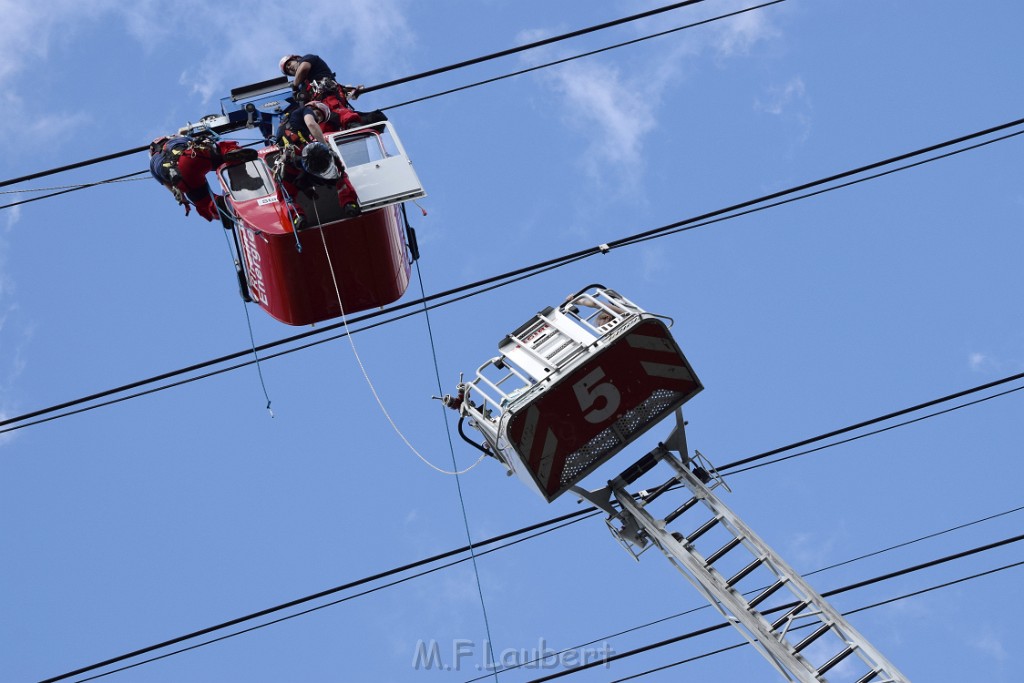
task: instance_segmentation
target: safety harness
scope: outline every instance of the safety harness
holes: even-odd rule
[[[210,139],[198,138],[190,136],[172,137],[164,143],[160,154],[161,160],[157,166],[151,169],[159,179],[169,185],[176,185],[181,179],[181,174],[178,169],[179,160],[185,155],[195,157],[201,152],[205,152],[209,157],[216,167],[219,163],[219,151],[216,144]]]

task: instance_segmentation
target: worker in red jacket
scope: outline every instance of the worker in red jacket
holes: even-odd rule
[[[324,133],[338,130],[340,123],[337,114],[322,102],[312,102],[298,107],[284,117],[278,131],[278,143],[282,150],[283,163],[278,175],[290,205],[296,214],[294,222],[296,228],[300,229],[309,222],[301,203],[296,200],[300,192],[312,197],[316,195],[318,187],[333,185],[337,194],[338,204],[346,218],[358,216],[360,212],[357,196],[340,160],[328,145]]]
[[[236,141],[219,141],[204,137],[182,136],[160,136],[150,144],[150,170],[155,179],[170,190],[178,201],[185,206],[186,216],[190,210],[190,205],[196,207],[197,213],[209,222],[218,217],[216,205],[205,175],[225,163],[239,163],[255,159],[258,155],[256,150],[241,148]]]
[[[349,99],[355,100],[362,91],[362,86],[345,86],[337,83],[335,74],[321,57],[314,54],[301,55],[286,55],[280,61],[280,68],[284,75],[293,77],[292,88],[295,100],[301,104],[317,101],[323,102],[339,117],[340,129],[345,129],[386,120],[386,116],[378,110],[370,113],[358,112],[352,108]]]

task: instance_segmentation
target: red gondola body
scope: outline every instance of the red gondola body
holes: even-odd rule
[[[304,195],[291,199],[301,203],[311,228],[294,231],[286,198],[270,170],[280,150],[272,146],[260,150],[258,159],[241,164],[221,166],[218,173],[230,219],[224,220],[235,232],[244,267],[245,286],[249,297],[276,319],[289,325],[305,325],[388,304],[403,296],[410,279],[410,249],[400,202],[424,195],[396,137],[385,146],[381,133],[393,134],[390,125],[333,135],[330,142],[344,159],[364,212],[356,218],[344,218],[335,193],[326,185],[314,200]],[[392,178],[396,169],[403,177],[397,186]]]

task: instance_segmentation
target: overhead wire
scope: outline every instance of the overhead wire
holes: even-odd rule
[[[86,678],[78,679],[77,683],[94,680],[196,649],[314,612],[386,589],[467,561],[469,557],[457,560],[350,595],[260,624],[170,652],[161,654]],[[929,568],[1012,544],[1024,539],[1024,535],[1018,535],[890,572],[821,593],[826,598],[920,571]],[[69,672],[42,680],[38,683],[53,683],[146,654],[192,639],[197,636],[178,638],[116,657]],[[679,635],[611,656],[608,661],[616,661],[711,632],[729,627],[729,621]],[[480,553],[486,555],[583,520],[576,519],[558,526]],[[529,682],[537,683],[572,674],[602,663],[595,662]],[[766,610],[763,614],[769,614],[792,607],[793,602]],[[211,629],[203,629],[202,635],[213,633]],[[234,619],[233,625],[241,623]]]
[[[295,607],[391,576],[441,561],[472,550],[481,548],[525,534],[533,534],[532,538],[603,513],[594,507],[589,507],[484,540],[381,572],[306,596],[292,600],[152,645],[47,680],[42,683],[49,683],[130,659],[207,635]],[[952,531],[1016,511],[1021,508],[1016,508],[1007,512],[991,516],[947,530]],[[803,440],[789,446],[795,448],[820,440],[824,435]],[[303,614],[346,600],[344,599],[298,613]],[[899,544],[879,552],[897,549],[907,544]],[[786,450],[788,446],[769,451],[775,453]],[[293,615],[269,623],[276,623],[299,615]],[[845,428],[828,434],[843,433],[849,431]],[[224,638],[218,638],[203,644],[216,642]],[[547,529],[539,534],[532,533],[543,529]],[[489,554],[493,549],[478,554]],[[921,405],[934,405],[933,401]],[[250,628],[237,634],[254,630]],[[457,564],[470,558],[462,558]],[[899,415],[906,411],[897,411]]]
[[[0,181],[0,187],[5,187],[30,180],[57,174],[99,163],[127,156],[144,151],[148,150],[149,144],[132,148],[109,154],[96,157],[82,161],[73,163],[18,177]]]
[[[1024,130],[1010,133],[911,163],[902,165],[824,188],[771,202],[724,216],[712,218],[698,223],[676,226],[647,235],[630,238],[627,243],[613,245],[618,247],[633,245],[648,241],[725,221],[810,198],[834,191],[847,188],[936,161],[948,158],[1020,136],[1024,134]]]
[[[446,558],[469,550],[472,546],[465,546],[356,581],[276,606],[143,649],[100,664],[95,667],[105,665],[197,637],[329,595],[359,585]],[[1015,375],[925,402],[803,440],[721,466],[719,470],[729,469],[835,436],[847,433],[855,429],[876,424],[884,420],[899,416],[973,393],[1024,377],[1024,373]],[[601,513],[592,507],[545,521],[477,543],[475,547],[483,547],[525,533],[549,526],[596,515]],[[980,403],[982,399],[931,414],[927,417],[944,414],[956,409]],[[813,450],[819,450],[848,442],[848,440],[828,444]],[[747,468],[732,474],[737,474],[754,468]],[[998,394],[1002,396],[1020,388]],[[876,434],[887,430],[876,430],[870,434]],[[780,459],[763,464],[775,464]],[[901,424],[908,424],[918,420],[913,420]]]
[[[503,57],[515,54],[627,23],[650,17],[687,6],[698,4],[705,0],[685,0],[622,18],[566,33],[534,41],[526,44],[492,53],[446,66],[437,68],[362,89],[362,92],[370,92],[402,84]]]
[[[968,402],[891,425],[851,437],[822,446],[802,451],[742,468],[732,472],[733,475],[806,455],[826,448],[848,443],[928,419],[941,415],[985,402],[1024,390],[1023,385]]]
[[[222,374],[247,367],[257,360],[246,361],[157,387],[94,404],[12,427],[5,430],[0,430],[0,434],[26,427],[44,423],[133,399]],[[470,298],[554,269],[559,266],[551,267],[498,284],[436,304],[429,306],[430,310]],[[269,360],[333,341],[344,338],[346,333],[342,333],[312,341],[302,345],[260,357],[260,360]],[[421,310],[414,310],[355,329],[351,333],[358,333],[420,314]],[[248,352],[237,354],[232,357],[247,356]],[[254,353],[264,348],[258,347],[249,351]],[[135,383],[138,387],[146,383]]]
[[[961,559],[1013,544],[1024,540],[1024,533],[994,542],[948,555],[850,584],[819,593],[826,599],[845,593]],[[693,631],[610,656],[605,660],[588,663],[528,681],[527,683],[540,683],[571,675],[598,665],[627,658],[714,631],[729,628],[733,625],[728,620],[718,624]],[[766,615],[792,608],[797,602],[792,602],[761,611]],[[1009,566],[1019,566],[1023,562]]]
[[[779,191],[721,209],[639,233],[607,243],[609,248],[640,242],[652,237],[668,233],[682,227],[746,209],[761,204],[769,203],[781,198],[849,178],[933,152],[1024,125],[1024,117],[1012,121],[902,154]],[[952,151],[894,169],[890,172],[902,171],[952,156]],[[1024,134],[1024,131],[1017,131],[989,142],[1001,141]],[[827,188],[829,191],[848,187],[856,183],[849,182]],[[962,150],[956,150],[956,153],[977,149],[984,145],[972,145]],[[820,195],[824,190],[818,190],[805,196],[810,197]],[[889,174],[881,173],[868,178],[873,179]],[[781,204],[772,204],[773,207]]]
[[[1000,566],[996,568],[966,576],[907,593],[901,595],[844,612],[843,616],[847,616],[872,609],[899,601],[988,576],[1010,569],[1024,566],[1024,560]],[[748,642],[744,641],[732,645],[707,652],[668,664],[657,667],[622,678],[615,679],[609,683],[622,683],[670,668],[702,659],[714,655],[748,646]],[[811,625],[803,625],[790,630],[792,631],[801,630],[809,627]]]
[[[874,557],[980,524],[1024,510],[1024,505],[1018,507],[950,527],[937,532],[927,534],[874,551],[862,554],[855,557],[802,573],[805,578]],[[605,635],[561,649],[552,655],[556,657],[568,652],[577,651],[600,642],[606,642],[623,635],[635,632],[684,616],[711,608],[710,602],[700,606],[679,612],[610,634]],[[502,668],[502,672],[526,667],[539,662],[546,657],[540,657],[535,659],[517,663],[516,665]],[[463,683],[474,683],[488,677],[482,676],[464,681]]]
[[[685,0],[613,20],[499,51],[381,83],[364,87],[361,92],[366,93],[384,89],[519,53],[639,20],[703,2],[705,0]],[[148,150],[148,144],[45,170],[0,181],[0,188],[120,158]]]
[[[84,184],[75,186],[71,186],[67,189],[62,192],[58,192],[53,194],[35,198],[11,204],[0,206],[0,209],[5,208],[12,207],[18,205],[51,197],[68,192],[95,186],[107,183],[123,181],[132,177],[146,173],[145,170],[137,173],[131,174],[93,183]],[[413,80],[437,73],[441,73],[442,71],[449,70],[452,68],[458,68],[462,66],[466,66],[473,63],[478,63],[478,60],[471,60],[471,61],[458,64],[459,65],[453,65],[452,67],[439,70],[435,70],[431,72],[426,72],[422,74],[412,77],[408,77],[407,79],[402,79],[378,86],[373,89],[385,87],[392,85],[396,85],[399,83],[405,82],[408,80]],[[486,59],[490,59],[507,54],[512,54],[510,53],[521,51],[521,49],[527,49],[531,47],[535,47],[538,45],[532,45],[528,46],[525,46],[501,53],[495,53],[494,55],[484,58],[479,59],[479,61],[486,61]],[[635,15],[638,16],[644,16],[656,13],[662,11],[667,11],[667,9],[673,9],[678,6],[682,6],[696,3],[703,0],[690,0],[690,2],[677,3],[677,5],[672,7],[667,8],[663,8],[659,10],[646,13],[642,15]],[[724,16],[731,16],[738,13],[748,11],[769,5],[784,1],[785,0],[774,0],[774,2],[766,3],[753,8],[749,8]],[[655,35],[661,35],[686,28],[703,23],[706,23],[712,20],[706,20],[703,22],[698,22],[698,24],[693,24],[683,27],[660,33]],[[119,154],[109,155],[90,162],[94,163],[112,158],[116,158]],[[653,234],[641,234],[642,236],[638,237],[636,241],[642,241],[640,240],[650,239],[656,235]],[[858,610],[854,610],[854,612],[872,608],[887,603],[883,602],[884,603],[875,603],[874,605],[870,605],[866,607],[859,608]],[[60,169],[55,169],[54,172],[59,172],[65,170],[69,170],[70,168],[79,167],[76,165],[72,165],[67,167],[63,167]],[[622,23],[627,20],[618,20],[620,21],[610,23],[602,26],[599,28],[603,28],[611,25],[615,25],[619,23]],[[1018,565],[1022,563],[1018,563],[1014,565],[1008,565],[1008,567],[1004,567],[985,573],[992,573],[1010,567]],[[559,39],[563,39],[566,37],[571,37],[575,35],[580,35],[582,32],[574,32],[576,33],[566,35],[558,38]],[[608,243],[613,244],[616,246],[623,246],[633,242],[626,242],[624,241],[620,243]],[[620,44],[619,46],[627,44],[631,44],[644,39],[638,39],[634,41],[629,41],[625,43]],[[592,54],[613,48],[604,48],[604,49],[588,53],[586,53],[587,55]],[[145,149],[145,147],[133,150],[131,150],[130,153],[134,153]],[[500,546],[499,548],[495,548],[486,552],[493,552],[499,549],[503,548],[508,546]],[[980,574],[973,577],[968,577],[958,581],[963,581],[972,578],[976,578],[977,576],[981,576],[984,574]],[[734,466],[741,463],[732,463],[731,465],[725,466],[718,469],[725,469],[725,467]],[[542,41],[538,44],[546,44],[547,42],[551,42],[555,39],[550,39],[547,41]],[[772,464],[780,460],[776,460],[757,466],[762,466],[768,464]],[[975,403],[983,401],[994,397],[987,397],[978,401],[971,403]],[[1002,393],[1010,393],[1019,389],[1013,389]],[[468,547],[472,553],[473,547],[471,543]],[[27,192],[33,190],[22,190],[20,191],[14,191],[17,192]],[[902,596],[899,598],[895,598],[892,600],[901,599],[908,596]],[[863,182],[865,179],[861,179],[853,182]],[[926,591],[919,591],[918,593],[910,594],[911,595],[919,594]],[[26,177],[21,179],[15,179],[18,180],[26,180],[30,178]],[[1,187],[9,183],[5,182],[0,184]],[[40,177],[41,174],[37,174],[31,177]],[[747,468],[743,470],[738,470],[741,472],[746,471],[746,469],[754,469],[752,468]],[[535,67],[526,71],[533,70],[541,67]],[[801,454],[796,454],[787,457],[794,457]],[[1012,135],[1018,135],[1021,133],[1015,133],[1010,136],[1006,137],[1012,137]],[[563,61],[569,61],[567,60],[558,60],[560,61],[555,63],[560,63]],[[1016,538],[1011,540],[1020,540],[1020,537]],[[981,144],[990,144],[991,141],[987,142]],[[349,332],[347,330],[345,336],[348,336]],[[517,74],[510,74],[512,75],[516,75],[523,72],[517,72]],[[960,153],[959,152],[951,152],[950,154]],[[925,590],[934,590],[934,587]],[[888,171],[885,173],[890,173],[895,171]],[[824,192],[829,190],[822,190],[819,192]],[[792,198],[786,201],[794,201]],[[424,303],[427,299],[427,297],[424,297]],[[437,304],[437,306],[444,305],[446,304]],[[757,457],[767,457],[765,456],[754,456]],[[500,78],[510,77],[509,76],[505,76]],[[466,561],[464,560],[459,560],[459,562]],[[547,679],[537,679],[540,680],[549,680]],[[953,410],[956,408],[952,408],[948,410]],[[862,424],[856,426],[863,426],[863,422]],[[574,521],[580,521],[580,518]],[[951,583],[943,585],[952,585]],[[438,95],[430,96],[431,97],[435,97]],[[48,679],[51,680],[59,680],[57,679]],[[632,20],[632,18],[628,18],[628,20]],[[5,422],[0,424],[7,424]],[[777,450],[773,452],[778,452],[778,448]],[[497,79],[490,79],[493,80],[499,80]],[[467,87],[473,87],[471,86],[464,86]],[[424,99],[430,99],[428,98],[421,98]],[[403,106],[401,105],[394,105],[397,106]],[[919,162],[922,163],[928,163],[926,162]],[[402,104],[408,104],[407,102]],[[884,175],[883,173],[878,175]],[[731,218],[736,216],[730,216]],[[240,365],[235,367],[241,367]],[[946,410],[941,412],[947,412]],[[901,424],[907,424],[906,422]],[[566,527],[567,525],[561,525]],[[555,528],[561,528],[560,526]],[[549,529],[550,531],[555,529]],[[541,533],[547,533],[546,531]],[[444,566],[450,566],[449,564]],[[891,600],[885,602],[891,602]],[[585,55],[579,55],[582,56],[587,56]],[[243,364],[248,365],[249,363]],[[886,428],[891,429],[892,427]],[[845,589],[839,589],[842,590],[847,590]],[[87,680],[92,680],[90,679],[84,679]],[[578,56],[573,58],[578,58]],[[855,427],[851,427],[851,429]],[[516,541],[517,543],[520,541]]]
[[[674,234],[680,231],[731,219],[733,214],[747,215],[753,211],[776,207],[784,202],[770,203],[794,194],[791,200],[806,198],[800,193],[814,189],[806,197],[815,196],[823,192],[849,187],[855,180],[831,187],[821,187],[840,180],[847,181],[860,174],[940,150],[947,150],[941,155],[926,158],[890,171],[904,170],[949,157],[953,153],[977,149],[994,141],[984,141],[959,150],[946,149],[1024,125],[1022,118],[828,176],[681,220],[537,263],[359,316],[348,322],[357,323],[475,290],[481,290],[453,300],[439,303],[433,307],[443,306],[490,290],[480,289],[496,283],[506,283],[570,264],[621,247],[633,245],[656,237]],[[210,367],[249,355],[254,349],[246,349],[75,399],[5,419],[0,422],[0,434],[29,425],[18,425],[31,419]],[[256,350],[261,352],[311,337],[325,334],[343,327],[340,322],[260,345]],[[1000,136],[998,142],[1023,134],[1024,130]]]
[[[0,205],[0,209],[6,209],[70,193],[76,191],[102,185],[135,180],[141,180],[142,178],[137,177],[148,173],[148,171],[139,171],[104,180],[70,186],[59,191],[6,204]],[[37,190],[18,190],[10,192],[15,193],[34,191]]]
[[[914,412],[928,408],[1024,378],[1024,373],[1017,373],[1001,379],[979,385],[905,408],[872,418],[861,422],[775,449],[725,464],[716,468],[720,472],[732,469],[768,458],[775,455],[821,441]],[[1020,387],[996,394],[996,397],[1017,391],[1024,387]],[[988,398],[956,406],[960,408],[980,402]],[[942,411],[927,417],[939,415],[948,411]],[[909,424],[914,421],[910,421],[902,424]]]
[[[711,23],[768,7],[786,1],[784,0],[772,0],[764,3],[673,28],[601,48],[581,53],[486,79],[379,108],[387,111],[467,90],[492,83],[559,65],[612,50],[640,43],[649,40]]]
[[[26,188],[11,190],[0,190],[0,195],[7,195],[24,194],[38,192],[49,192],[59,190],[74,190],[92,186],[93,183],[76,183],[78,184],[52,186],[48,187]],[[129,182],[135,182],[143,178],[125,177],[118,177],[95,182],[106,183]],[[141,175],[145,171],[141,171],[132,175]]]
[[[38,683],[52,683],[141,656],[268,615],[352,588],[400,573],[410,568],[421,567],[441,559],[445,559],[469,550],[469,545],[455,551],[450,551],[369,577],[364,578],[281,605],[171,639],[43,680]],[[79,681],[93,680],[185,652],[189,651],[308,614],[404,583],[468,561],[468,556],[441,565],[322,604],[238,631],[96,675]],[[512,541],[506,544],[478,553],[478,557],[510,547],[534,538],[560,529],[597,514],[596,510],[589,510],[562,516],[563,523]],[[501,536],[476,543],[477,548],[501,540],[505,540],[516,534],[502,534]],[[543,527],[543,525],[533,525],[533,530]]]

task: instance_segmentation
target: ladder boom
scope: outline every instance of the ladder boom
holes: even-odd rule
[[[907,679],[714,493],[728,484],[699,452],[689,455],[681,406],[704,388],[663,321],[613,290],[592,284],[554,307],[547,307],[498,342],[500,355],[479,366],[474,379],[460,381],[455,395],[442,398],[484,436],[487,451],[549,502],[570,490],[608,514],[606,524],[620,544],[635,558],[655,546],[786,680],[808,683],[908,683]],[[677,422],[667,439],[597,490],[582,489],[581,481],[672,413]],[[645,490],[637,483],[658,471],[655,487]]]
[[[698,451],[692,460],[684,452],[678,457],[661,443],[599,491],[616,501],[619,510],[609,513],[608,526],[622,545],[636,558],[653,545],[657,547],[718,611],[788,680],[810,683],[827,682],[826,673],[845,661],[851,661],[842,674],[845,681],[850,670],[858,669],[850,681],[885,683],[908,683],[905,677],[718,497],[714,490],[726,484]],[[671,478],[651,491],[629,489],[640,477],[661,465],[669,467]],[[659,506],[669,505],[667,514],[658,517],[647,508],[657,501]],[[671,502],[668,492],[681,493],[684,500]],[[682,430],[681,413],[677,411],[677,433]],[[687,533],[671,529],[693,529]]]

